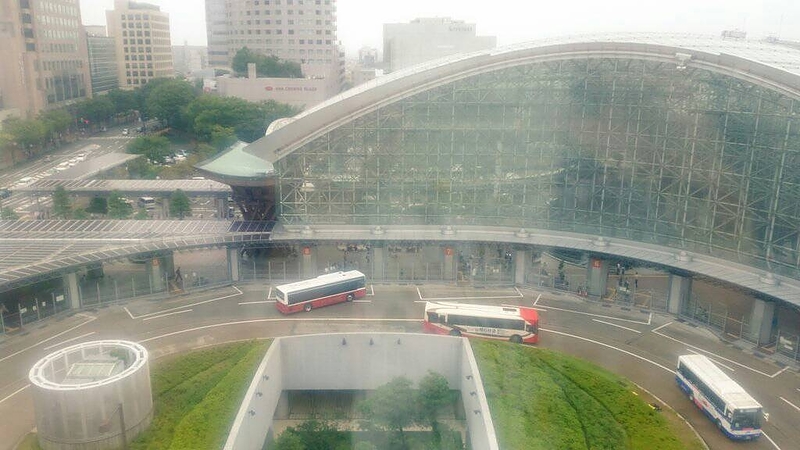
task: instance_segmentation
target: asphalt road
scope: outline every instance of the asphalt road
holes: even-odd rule
[[[671,317],[590,304],[579,298],[529,290],[504,289],[492,290],[446,286],[374,285],[365,299],[351,304],[342,304],[288,317],[280,316],[269,299],[270,286],[261,284],[250,284],[164,300],[142,300],[85,311],[36,325],[18,336],[7,337],[0,345],[0,450],[9,449],[35,425],[27,372],[39,357],[74,343],[99,339],[127,339],[141,342],[155,358],[182,351],[229,341],[310,333],[346,331],[387,331],[420,332],[424,300],[440,299],[495,304],[534,304],[541,310],[541,336],[539,346],[569,353],[592,361],[633,381],[673,408],[693,425],[711,449],[743,448],[752,449],[795,449],[800,438],[800,379],[796,368],[784,368],[725,343],[709,332],[676,321]],[[771,418],[764,425],[765,437],[753,443],[733,443],[726,438],[693,406],[676,385],[672,371],[679,355],[692,352],[707,353],[761,402]]]
[[[48,155],[4,171],[0,175],[0,188],[7,188],[12,190],[12,196],[2,200],[2,208],[10,207],[23,216],[46,207],[51,200],[49,196],[37,198],[20,193],[13,193],[14,188],[22,178],[30,177],[35,179],[54,178],[80,178],[80,165],[88,165],[88,160],[113,152],[124,153],[126,147],[130,140],[136,137],[132,134],[128,135],[122,135],[123,126],[110,128],[106,131],[87,137],[66,145],[57,151]],[[76,159],[80,153],[85,154],[85,160],[80,162]],[[57,170],[61,164],[61,170]]]

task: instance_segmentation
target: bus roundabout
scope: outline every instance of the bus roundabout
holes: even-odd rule
[[[337,305],[284,317],[276,310],[269,286],[254,283],[220,289],[159,303],[142,300],[82,313],[6,342],[0,357],[0,410],[7,419],[0,426],[0,435],[20,437],[32,428],[32,407],[29,390],[20,381],[22,369],[53,349],[88,340],[125,338],[142,343],[155,358],[230,341],[325,332],[370,331],[421,332],[424,302],[444,297],[467,303],[533,305],[539,310],[541,335],[538,346],[556,350],[586,359],[630,379],[676,410],[693,426],[711,448],[727,448],[731,443],[691,403],[676,385],[673,371],[679,354],[708,352],[725,365],[727,371],[764,405],[764,410],[771,413],[769,422],[763,424],[766,438],[747,444],[749,448],[791,448],[798,412],[786,403],[798,404],[797,373],[721,343],[710,333],[662,316],[593,305],[582,299],[523,289],[472,289],[438,285],[413,286],[369,284],[364,301]]]

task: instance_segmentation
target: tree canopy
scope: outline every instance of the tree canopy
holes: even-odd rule
[[[232,97],[201,96],[188,105],[184,113],[187,129],[194,132],[199,139],[211,143],[217,147],[221,139],[232,136],[245,142],[252,142],[263,137],[269,124],[277,119],[296,115],[300,110],[289,105],[272,101],[260,103],[254,103]]]
[[[69,195],[63,186],[58,186],[52,195],[53,206],[52,211],[54,217],[62,219],[67,219],[71,217],[72,211],[72,206],[70,200]]]
[[[186,216],[191,216],[191,206],[189,198],[182,190],[178,189],[171,196],[169,206],[170,217],[176,217],[182,220]]]
[[[28,157],[32,156],[41,148],[45,141],[47,133],[47,129],[45,125],[41,120],[33,119],[27,119],[11,118],[5,121],[4,128],[13,141],[23,150]]]
[[[128,219],[132,213],[132,206],[123,198],[117,190],[111,192],[107,200],[108,217],[112,219]]]
[[[146,110],[149,117],[156,117],[167,122],[167,126],[181,126],[182,110],[194,100],[196,96],[195,90],[191,84],[182,80],[168,80],[158,84],[155,88],[152,88],[146,97]]]
[[[163,164],[166,157],[170,155],[170,141],[165,137],[157,135],[139,136],[128,144],[127,151],[128,153],[144,155],[150,161],[154,163]]]
[[[282,60],[275,56],[268,56],[253,51],[246,47],[244,47],[237,51],[232,61],[232,69],[238,74],[242,76],[246,76],[248,63],[256,63],[257,76],[262,77],[289,78],[302,78],[301,66],[295,62]]]

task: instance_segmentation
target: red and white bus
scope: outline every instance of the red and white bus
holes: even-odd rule
[[[538,314],[535,309],[515,306],[496,306],[442,302],[427,302],[425,308],[424,322],[423,326],[426,332],[456,336],[481,337],[511,341],[517,343],[534,344],[538,342]]]
[[[366,296],[365,275],[358,271],[337,272],[323,275],[312,279],[276,286],[276,306],[279,311],[285,314],[293,313],[303,310],[307,312],[312,309],[361,298]]]

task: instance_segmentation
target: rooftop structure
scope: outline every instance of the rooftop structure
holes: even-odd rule
[[[81,449],[87,446],[97,449],[118,448],[123,446],[123,438],[130,442],[140,432],[149,427],[153,410],[149,368],[149,357],[146,349],[139,344],[125,341],[98,341],[78,344],[61,349],[41,359],[31,368],[29,375],[34,399],[38,440],[41,447],[47,450]],[[124,414],[125,421],[120,420],[119,414]]]

